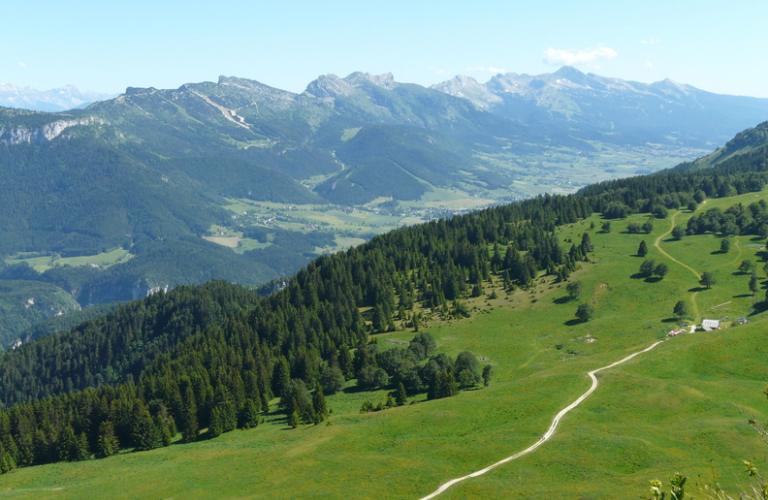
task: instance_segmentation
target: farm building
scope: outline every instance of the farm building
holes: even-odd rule
[[[716,330],[720,328],[720,321],[718,320],[712,320],[704,319],[702,322],[702,328],[706,331],[711,331]]]

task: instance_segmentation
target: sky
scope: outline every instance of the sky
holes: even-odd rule
[[[0,83],[46,90],[70,84],[81,89],[120,94],[127,87],[176,88],[187,82],[216,81],[219,75],[249,78],[280,89],[300,92],[319,75],[332,73],[343,77],[356,70],[376,74],[392,72],[396,81],[430,85],[463,74],[484,83],[497,73],[548,74],[567,64],[586,72],[648,83],[667,78],[715,93],[768,97],[768,28],[768,0],[743,1],[673,0],[615,1],[592,0],[588,2],[533,0],[518,1],[390,0],[386,2],[283,0],[220,0],[216,1],[136,0],[117,2],[82,0],[5,0],[0,18]]]

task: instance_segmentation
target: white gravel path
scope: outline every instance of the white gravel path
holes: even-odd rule
[[[589,372],[587,373],[592,380],[592,386],[575,401],[558,413],[553,420],[551,425],[547,431],[539,441],[527,448],[513,455],[495,463],[485,468],[465,476],[451,480],[442,485],[434,492],[420,499],[421,500],[429,500],[438,496],[452,486],[468,479],[480,476],[499,466],[532,452],[553,436],[562,418],[569,412],[578,406],[590,395],[595,391],[599,384],[596,373],[619,365],[633,358],[638,355],[649,351],[665,341],[661,340],[642,350],[632,354],[616,362]]]

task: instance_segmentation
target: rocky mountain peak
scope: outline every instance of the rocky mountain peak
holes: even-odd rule
[[[370,83],[388,89],[392,89],[397,85],[391,72],[379,75],[372,75],[368,73],[358,72],[354,72],[343,79],[349,84],[356,87],[366,83]]]
[[[588,85],[589,81],[588,75],[571,66],[564,66],[547,77],[548,80],[567,80],[574,83],[582,85]]]
[[[487,110],[492,104],[500,102],[502,99],[498,96],[489,88],[471,77],[463,75],[458,75],[450,80],[431,86],[431,88],[457,97],[468,99],[480,109]]]
[[[343,79],[333,74],[327,74],[319,77],[307,86],[305,93],[322,99],[334,99],[340,96],[347,96],[355,92],[355,87]]]

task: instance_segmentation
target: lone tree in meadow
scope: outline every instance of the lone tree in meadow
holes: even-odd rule
[[[754,297],[759,290],[759,282],[757,274],[753,273],[752,273],[750,278],[749,285],[749,289],[753,297]]]
[[[686,231],[685,230],[682,226],[675,226],[675,227],[672,231],[672,237],[676,240],[680,240],[684,236]]]
[[[601,225],[601,229],[603,233],[610,233],[612,228],[611,226],[611,222],[610,221],[606,221]]]
[[[730,252],[731,242],[729,238],[725,238],[721,240],[720,248],[720,252],[722,253],[726,253]]]
[[[594,314],[594,309],[589,303],[583,303],[578,306],[576,313],[576,317],[583,322],[586,322],[593,318]]]
[[[712,273],[708,272],[704,272],[701,276],[701,279],[699,280],[699,284],[706,287],[707,289],[711,289],[712,285],[715,285],[717,282]]]
[[[637,255],[641,257],[645,257],[646,256],[648,252],[647,247],[645,240],[642,240],[639,245],[637,252]]]
[[[493,370],[491,364],[486,364],[488,365],[485,365],[482,372],[482,376],[483,382],[485,387],[488,387],[492,378],[493,374]]]
[[[566,286],[566,290],[570,298],[574,299],[578,298],[581,292],[582,288],[580,281],[572,281]]]
[[[675,305],[673,310],[673,314],[679,319],[683,318],[689,314],[689,311],[687,305],[684,301],[678,301]]]

